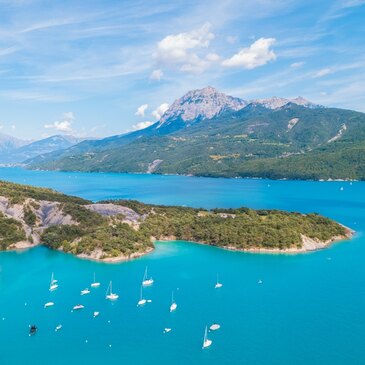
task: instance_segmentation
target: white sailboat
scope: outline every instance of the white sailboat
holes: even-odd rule
[[[223,284],[219,282],[219,276],[217,273],[217,280],[215,285],[215,289],[218,289],[223,287]]]
[[[140,300],[138,301],[137,306],[142,306],[146,304],[147,300],[143,298],[143,286],[141,286],[140,293]]]
[[[220,325],[218,324],[213,324],[208,328],[212,331],[215,331],[219,329],[220,329]]]
[[[174,300],[174,294],[172,291],[172,304],[170,306],[170,312],[172,312],[176,310],[177,309],[177,305],[175,301]]]
[[[58,287],[58,280],[55,280],[54,277],[54,273],[52,272],[50,285],[49,290],[49,291],[53,291],[57,289]]]
[[[84,306],[80,304],[76,305],[73,307],[73,310],[79,310],[84,309]]]
[[[62,325],[60,324],[56,326],[55,331],[56,332],[57,332],[62,329]]]
[[[212,342],[213,341],[208,338],[208,330],[206,325],[205,330],[203,344],[202,348],[205,349],[211,346]]]
[[[93,312],[93,317],[95,318],[99,316],[100,312],[96,311]]]
[[[95,272],[94,273],[94,279],[92,284],[91,285],[92,288],[96,288],[100,287],[100,283],[95,281],[97,280],[96,279]]]
[[[54,302],[47,302],[46,304],[45,302],[44,308],[46,308],[54,306]]]
[[[112,288],[112,281],[110,281],[106,294],[106,299],[111,300],[116,300],[120,297],[117,294],[113,293]]]
[[[82,295],[85,295],[90,294],[90,290],[87,288],[83,290],[79,293]]]
[[[143,286],[149,286],[153,285],[154,281],[151,276],[149,279],[148,276],[148,270],[147,265],[146,267],[142,283]]]

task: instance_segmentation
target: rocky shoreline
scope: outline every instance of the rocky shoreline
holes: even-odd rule
[[[302,236],[303,245],[299,248],[295,247],[283,249],[276,248],[270,249],[266,248],[262,248],[238,249],[234,247],[226,246],[228,247],[222,247],[207,243],[191,241],[192,243],[202,245],[215,247],[220,249],[238,252],[254,253],[259,254],[296,254],[307,253],[322,250],[328,248],[333,245],[333,244],[351,239],[356,232],[346,227],[347,231],[346,236],[336,236],[327,241],[314,240],[306,236]],[[128,261],[142,257],[154,251],[154,248],[149,248],[143,252],[137,252],[129,256],[123,255],[112,257],[103,257],[104,254],[102,250],[97,250],[89,254],[85,254],[73,255],[79,258],[102,263],[118,263]],[[30,249],[42,245],[40,242],[35,244],[27,241],[22,241],[17,243],[6,251],[20,251]],[[152,242],[160,241],[161,242],[169,242],[176,241],[176,237],[172,236],[159,238],[151,237]],[[58,251],[66,253],[61,250]]]

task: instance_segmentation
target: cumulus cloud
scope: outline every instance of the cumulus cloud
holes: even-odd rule
[[[160,81],[163,76],[163,71],[160,69],[155,69],[157,70],[153,70],[150,76],[151,81],[152,80],[155,80]]]
[[[145,122],[140,122],[132,126],[132,129],[135,130],[139,130],[144,129],[150,126],[155,123],[148,121],[143,121]]]
[[[249,47],[241,49],[238,53],[227,59],[223,61],[222,65],[228,67],[242,67],[248,69],[252,69],[256,68],[276,59],[276,56],[274,52],[270,47],[276,42],[275,38],[260,38],[250,45]]]
[[[136,112],[135,115],[139,116],[144,117],[146,109],[148,108],[148,104],[144,104],[138,107]]]
[[[71,125],[75,118],[73,112],[67,112],[63,114],[63,116],[62,120],[53,122],[54,123],[46,124],[43,126],[48,129],[53,129],[59,132],[65,132],[63,133],[72,132],[72,130]]]
[[[152,114],[156,119],[157,120],[159,120],[162,116],[168,109],[169,108],[169,104],[165,103],[163,103],[153,111]]]
[[[331,69],[329,68],[325,68],[320,70],[314,74],[314,78],[318,78],[323,77],[331,73]]]
[[[210,42],[214,39],[214,35],[210,30],[211,26],[210,23],[205,23],[202,27],[188,32],[171,35],[169,35],[162,39],[157,45],[157,50],[154,55],[158,62],[166,64],[179,66],[181,71],[198,72],[202,72],[210,65],[209,61],[199,54],[199,51],[209,48]]]
[[[205,59],[211,62],[215,62],[220,60],[220,56],[218,54],[214,53],[211,53],[207,54],[205,58],[207,58]]]

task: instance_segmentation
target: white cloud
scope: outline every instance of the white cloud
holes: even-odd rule
[[[2,125],[0,125],[0,130],[3,129],[4,126]]]
[[[163,71],[160,69],[155,69],[157,70],[153,70],[150,76],[151,81],[152,80],[155,80],[160,81],[163,76]]]
[[[163,103],[153,111],[152,114],[156,119],[157,120],[159,120],[162,116],[168,109],[169,108],[169,104],[165,103]]]
[[[11,125],[11,129],[14,130],[16,129],[16,125],[12,124],[14,125]]]
[[[144,104],[140,106],[139,106],[135,114],[135,115],[144,117],[146,109],[148,108],[148,104]]]
[[[236,36],[228,36],[226,39],[227,42],[231,44],[233,44],[237,42],[238,41],[238,37]]]
[[[290,67],[293,68],[299,68],[304,65],[304,62],[295,62],[291,64]]]
[[[145,122],[140,122],[132,126],[132,129],[135,130],[139,130],[144,129],[150,126],[155,123],[148,121],[143,121]]]
[[[205,59],[211,62],[216,62],[220,60],[220,56],[218,54],[214,53],[211,53],[207,54],[205,58],[207,58]]]
[[[44,128],[49,129],[55,129],[56,131],[63,132],[72,132],[72,130],[71,125],[75,118],[73,112],[67,112],[63,114],[63,117],[61,121],[56,121],[50,124],[46,124],[45,123]]]
[[[276,56],[274,52],[270,47],[276,42],[275,38],[260,38],[250,45],[250,47],[241,49],[238,53],[227,59],[223,61],[222,65],[228,67],[242,67],[248,69],[252,69],[265,64],[276,59]]]
[[[325,68],[320,70],[314,74],[314,78],[318,78],[323,77],[331,73],[332,72],[330,68]]]
[[[173,35],[169,35],[162,39],[157,45],[157,50],[154,55],[159,62],[166,64],[180,66],[180,71],[197,72],[202,72],[210,65],[209,61],[204,59],[197,53],[200,51],[208,48],[212,39],[214,39],[214,35],[210,30],[211,26],[210,23],[205,23],[202,27],[185,33],[181,33]]]

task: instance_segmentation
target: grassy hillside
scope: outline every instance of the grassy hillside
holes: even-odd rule
[[[67,195],[57,192],[51,189],[35,187],[28,185],[16,184],[4,181],[0,181],[0,196],[9,198],[13,204],[18,203],[22,203],[25,199],[30,198],[38,200],[43,200],[61,202],[67,202],[79,204],[88,204],[91,202],[81,198]]]

